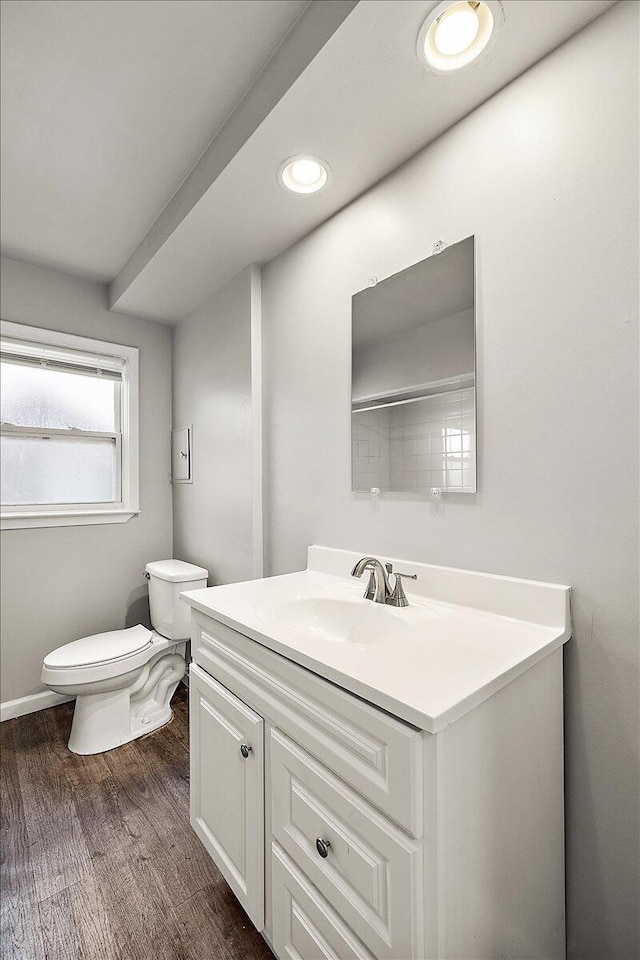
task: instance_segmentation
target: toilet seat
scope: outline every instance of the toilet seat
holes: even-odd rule
[[[115,661],[131,656],[148,647],[152,641],[153,632],[140,624],[132,627],[88,636],[66,644],[49,653],[44,659],[44,665],[51,669],[57,669],[92,666]]]
[[[147,663],[157,653],[176,644],[172,641],[140,624],[130,628],[93,635],[66,644],[49,653],[44,659],[41,677],[42,681],[58,688],[66,685],[73,686],[121,676],[137,669]]]

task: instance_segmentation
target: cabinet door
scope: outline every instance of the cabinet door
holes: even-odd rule
[[[258,930],[264,927],[264,884],[263,719],[220,684],[195,665],[190,667],[191,794],[191,825]]]
[[[410,838],[279,730],[271,729],[270,755],[273,837],[361,941],[381,960],[406,960],[424,956],[423,923],[422,847],[420,842]]]
[[[283,960],[337,960],[373,960],[373,955],[348,928],[305,876],[301,873],[283,850],[274,842],[272,848],[273,904],[274,924],[273,945],[277,956]]]

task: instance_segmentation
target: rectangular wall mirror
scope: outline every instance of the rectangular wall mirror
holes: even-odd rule
[[[425,494],[437,489],[443,492],[474,493],[476,488],[475,272],[474,237],[469,237],[352,296],[352,490],[359,491],[381,490]]]

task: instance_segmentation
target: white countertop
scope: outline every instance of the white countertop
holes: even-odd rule
[[[181,595],[189,605],[259,643],[431,734],[443,729],[567,641],[570,636],[569,587],[515,579],[391,559],[395,569],[418,574],[418,582],[404,581],[410,607],[396,608],[362,599],[368,575],[359,580],[349,576],[351,567],[363,554],[310,546],[308,568],[299,573],[191,591]],[[346,615],[348,640],[342,637]]]

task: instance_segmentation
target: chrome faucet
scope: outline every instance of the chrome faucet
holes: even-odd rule
[[[369,570],[369,580],[367,588],[363,598],[372,600],[377,603],[386,603],[388,598],[391,594],[391,588],[388,576],[388,572],[378,559],[373,557],[363,557],[356,563],[351,572],[351,576],[357,577],[361,577],[365,570]]]
[[[417,580],[417,575],[394,573],[390,562],[384,565],[375,557],[363,557],[354,565],[350,576],[361,577],[365,570],[369,570],[369,582],[363,598],[376,602],[398,607],[405,607],[409,605],[402,583],[402,578]],[[389,578],[391,574],[395,577],[394,585],[392,590]]]

